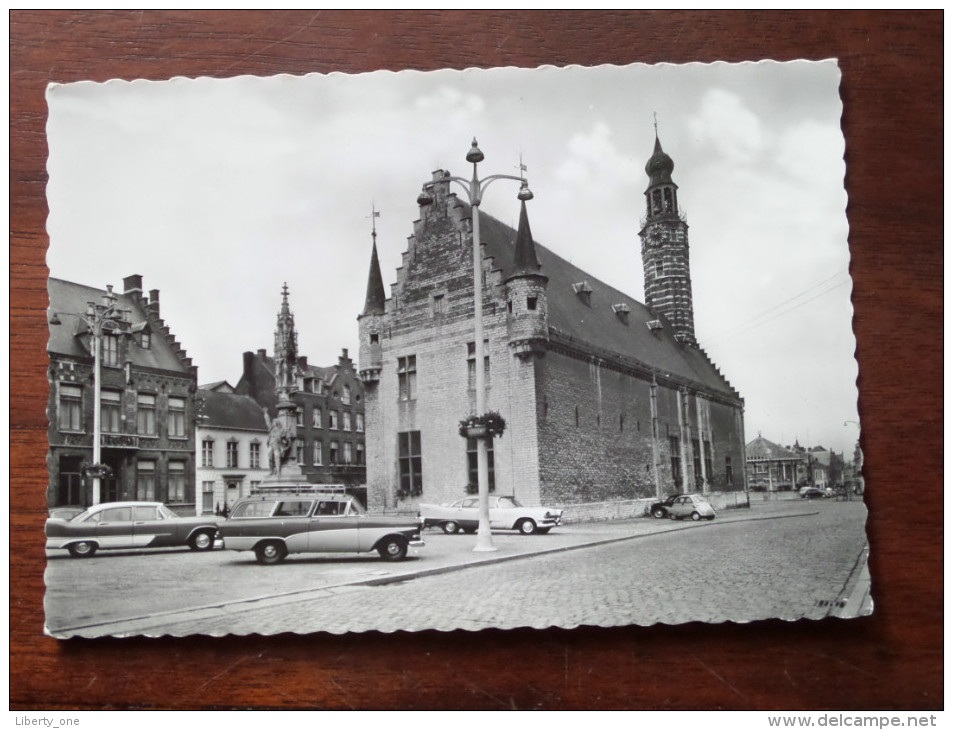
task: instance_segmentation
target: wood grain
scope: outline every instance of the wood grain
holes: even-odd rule
[[[11,511],[10,708],[15,709],[282,707],[310,708],[779,709],[936,709],[942,707],[942,597],[942,12],[545,12],[175,12],[11,11],[10,179]],[[876,613],[867,619],[639,628],[394,634],[227,639],[57,641],[43,636],[46,384],[46,159],[44,90],[47,82],[316,72],[650,62],[729,61],[837,57],[841,62],[854,303]]]

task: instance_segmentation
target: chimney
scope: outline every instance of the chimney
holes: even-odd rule
[[[262,348],[257,351],[258,358],[262,360],[266,359],[266,349]]]
[[[159,289],[154,289],[149,291],[149,297],[148,308],[152,314],[159,318]]]
[[[142,294],[142,275],[134,274],[123,278],[124,288],[124,293],[127,294],[135,293]]]
[[[353,363],[349,357],[347,348],[342,348],[342,353],[339,359],[339,366],[349,369],[353,369]]]
[[[308,360],[307,356],[298,356],[297,361],[298,367],[303,370],[308,369]]]

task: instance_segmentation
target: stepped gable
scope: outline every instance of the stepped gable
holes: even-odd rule
[[[541,267],[538,272],[549,277],[547,292],[548,320],[551,340],[561,336],[601,358],[612,354],[636,361],[662,375],[696,383],[717,394],[734,400],[741,398],[702,350],[676,342],[674,331],[668,323],[632,297],[602,282],[554,253],[536,241],[535,250]],[[516,272],[514,242],[518,232],[481,210],[481,236],[486,256],[492,259],[494,268],[500,270],[504,279]],[[616,304],[625,304],[630,312],[623,321],[612,308]],[[573,286],[585,282],[588,296],[582,298]],[[659,322],[652,330],[649,322]]]
[[[267,432],[267,427],[261,406],[249,396],[219,391],[201,389],[198,396],[202,401],[201,411],[203,418],[200,426],[240,430],[245,430]]]
[[[171,334],[168,327],[157,314],[157,307],[150,308],[149,303],[139,292],[121,293],[114,291],[119,308],[131,310],[130,317],[133,329],[141,331],[143,323],[148,323],[152,336],[149,350],[135,345],[127,348],[128,357],[134,366],[193,374],[195,369],[184,350]],[[105,290],[49,277],[48,286],[51,312],[57,312],[63,324],[49,327],[48,352],[72,358],[92,358],[92,352],[85,347],[80,336],[88,330],[80,318],[68,315],[85,312],[89,301],[101,302]]]

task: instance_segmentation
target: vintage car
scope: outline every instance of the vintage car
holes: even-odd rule
[[[657,519],[662,519],[669,516],[669,510],[674,502],[681,497],[686,496],[685,494],[673,494],[663,501],[652,504],[649,511],[652,516]]]
[[[686,494],[677,496],[667,508],[669,517],[673,520],[686,518],[690,517],[694,522],[702,519],[711,520],[715,520],[715,511],[711,504],[703,496],[696,494]]]
[[[407,558],[408,549],[423,547],[425,543],[420,538],[420,521],[409,517],[368,515],[357,500],[345,494],[317,492],[311,494],[299,490],[295,493],[260,493],[238,500],[221,529],[225,549],[254,552],[259,563],[269,565],[279,563],[291,553],[361,553],[377,551],[382,559],[392,561]]]
[[[152,548],[186,546],[194,550],[209,550],[213,548],[219,525],[224,518],[212,516],[180,517],[164,505],[156,502],[112,502],[95,505],[68,520],[52,517],[47,520],[45,529],[48,549],[67,549],[73,557],[90,557],[100,549]]]
[[[514,529],[525,535],[548,533],[552,528],[561,524],[563,510],[543,507],[523,507],[514,497],[489,495],[489,519],[491,529]],[[420,504],[420,513],[425,527],[439,527],[448,534],[453,534],[460,530],[470,533],[477,531],[479,520],[478,510],[479,497],[473,496],[460,499],[448,504],[439,505],[431,504]]]

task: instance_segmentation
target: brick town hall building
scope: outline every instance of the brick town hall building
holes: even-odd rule
[[[603,283],[533,240],[524,201],[517,231],[480,211],[484,297],[484,342],[480,356],[486,375],[486,405],[506,418],[505,434],[489,442],[490,490],[514,496],[525,504],[567,505],[652,498],[679,491],[715,492],[744,490],[743,400],[695,341],[689,262],[688,225],[679,210],[672,162],[656,138],[654,151],[646,166],[649,181],[640,235],[645,285],[645,304]],[[422,207],[389,300],[385,296],[374,236],[365,308],[359,318],[360,372],[366,388],[368,498],[371,506],[408,509],[421,502],[443,502],[462,496],[476,481],[476,444],[458,434],[458,421],[475,411],[474,375],[478,357],[473,334],[471,207],[450,192],[449,173],[439,170],[432,175],[432,205]]]

